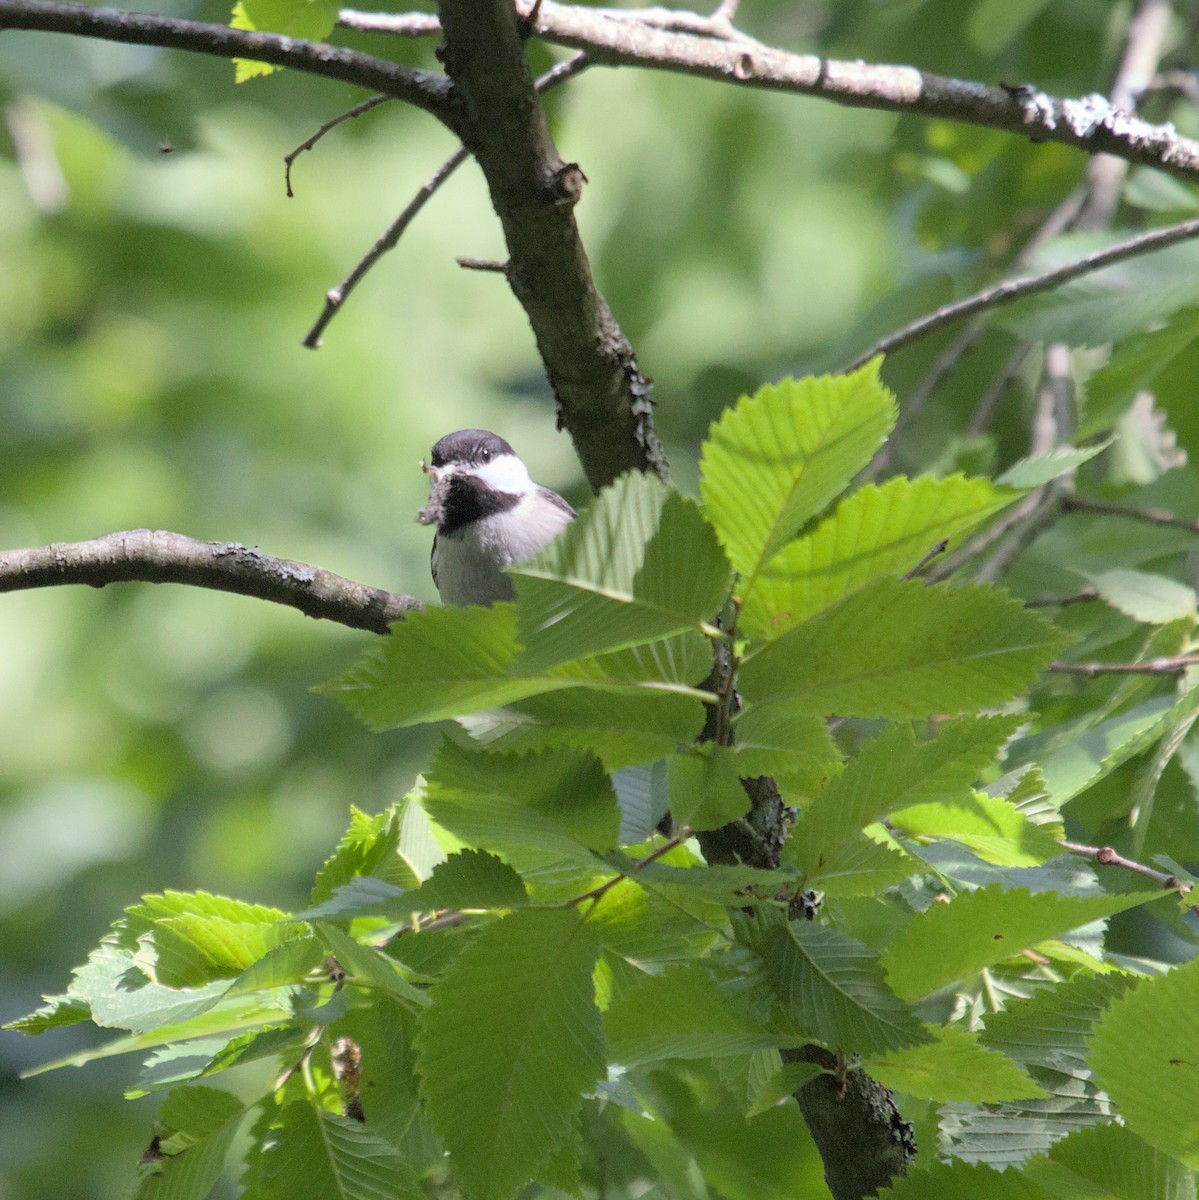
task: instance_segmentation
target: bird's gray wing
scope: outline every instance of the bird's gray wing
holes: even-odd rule
[[[552,490],[544,486],[538,485],[538,492],[540,496],[548,501],[561,511],[566,514],[568,518],[573,519],[578,515],[570,504],[558,494]]]

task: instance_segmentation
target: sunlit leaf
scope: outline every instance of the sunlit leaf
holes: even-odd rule
[[[701,490],[708,515],[741,579],[738,589],[744,598],[752,593],[760,570],[811,518],[819,514],[869,460],[893,427],[896,415],[895,397],[880,383],[878,360],[848,375],[784,380],[741,400],[713,425],[703,449]]]

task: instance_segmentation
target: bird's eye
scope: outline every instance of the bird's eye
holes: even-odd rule
[[[488,449],[485,448],[480,451],[480,457],[483,462],[490,462],[493,453]]]

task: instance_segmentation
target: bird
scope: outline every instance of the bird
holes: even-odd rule
[[[429,501],[417,514],[419,523],[436,526],[431,555],[431,573],[444,606],[488,605],[515,599],[515,587],[504,568],[532,557],[559,534],[577,515],[571,505],[554,491],[533,482],[526,467],[505,439],[485,429],[462,429],[442,437],[432,448],[429,461],[420,464],[423,471],[433,477]]]

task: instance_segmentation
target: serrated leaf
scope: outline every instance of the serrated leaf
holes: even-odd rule
[[[487,927],[456,958],[443,979],[431,991],[431,1004],[421,1016],[416,1046],[423,1093],[430,1116],[447,1145],[455,1173],[473,1200],[504,1200],[544,1167],[572,1134],[583,1096],[604,1074],[603,1034],[591,980],[600,942],[588,925],[573,910],[527,910],[512,914]]]
[[[317,1108],[306,1102],[292,1102],[282,1109],[266,1132],[251,1164],[252,1193],[256,1200],[424,1200],[425,1192],[417,1177],[403,1161],[398,1151],[377,1137],[362,1122]]]
[[[893,1051],[884,1056],[867,1058],[863,1065],[867,1073],[888,1088],[941,1103],[950,1101],[988,1103],[1047,1095],[1043,1089],[1020,1067],[1002,1054],[982,1045],[975,1034],[959,1025],[930,1028],[934,1041]]]
[[[878,895],[881,891],[922,870],[922,863],[892,844],[886,844],[865,833],[857,833],[839,845],[822,860],[818,868],[804,877],[809,886],[831,898],[843,898]],[[792,856],[784,849],[784,858],[792,861]]]
[[[787,846],[808,874],[824,874],[834,853],[865,827],[902,808],[924,803],[939,804],[965,796],[1020,722],[1018,717],[983,717],[960,720],[944,727],[936,738],[917,743],[911,730],[898,726],[888,728],[866,745],[805,809]]]
[[[762,568],[755,588],[743,605],[739,626],[747,632],[771,639],[878,578],[904,575],[943,541],[954,547],[959,539],[1016,498],[1014,493],[997,488],[989,480],[953,475],[941,479],[897,477],[880,486],[866,485],[842,501],[834,514],[823,521],[812,533],[784,547]]]
[[[1101,443],[1086,447],[1059,446],[1047,453],[1018,460],[995,480],[996,484],[1023,490],[1039,487],[1068,472],[1072,471],[1101,453],[1111,445],[1113,439],[1109,438]]]
[[[815,715],[845,715],[898,720],[921,719],[935,713],[959,713],[998,705],[1024,693],[1043,668],[1073,639],[1002,591],[982,585],[926,587],[921,581],[882,579],[750,654],[738,677],[746,700],[752,704],[783,700]]]
[[[698,830],[715,829],[743,818],[750,809],[750,799],[739,780],[737,757],[731,748],[708,743],[693,747],[686,753],[672,755],[666,764],[671,815],[677,823]]]
[[[882,1054],[895,1049],[932,1040],[916,1016],[885,982],[877,955],[861,943],[832,928],[813,923],[795,922],[774,930],[766,938],[763,956],[766,969],[788,1017],[810,1036],[839,1051],[849,1054]]]
[[[338,8],[331,0],[238,0],[232,11],[231,27],[237,29],[268,31],[316,42],[323,41],[336,25]],[[251,59],[235,58],[235,83],[241,83],[257,76],[270,74],[282,68]]]
[[[648,475],[631,471],[609,486],[561,535],[534,558],[511,569],[517,588],[518,639],[525,645],[518,665],[522,674],[532,674],[581,657],[616,650],[676,634],[712,619],[727,598],[730,570],[714,534],[695,503]]]
[[[396,854],[400,830],[399,813],[393,809],[371,816],[352,806],[350,826],[336,849],[319,870],[311,892],[310,903],[317,904],[328,899],[336,889],[356,877],[377,875],[401,887],[407,882],[405,866]]]
[[[208,1076],[248,1062],[294,1054],[298,1060],[312,1031],[298,1024],[288,1024],[252,1031],[231,1040],[213,1056],[203,1073]]]
[[[826,786],[842,756],[823,719],[800,711],[785,703],[746,707],[733,719],[734,738],[739,774],[746,778],[765,775],[773,776],[784,789],[808,794]]]
[[[701,488],[706,510],[735,569],[741,574],[739,591],[744,599],[752,594],[760,569],[813,517],[821,512],[873,455],[893,427],[896,416],[895,399],[879,380],[879,359],[847,375],[789,379],[761,388],[753,397],[744,397],[711,428],[701,458]]]
[[[80,996],[65,995],[43,996],[45,1003],[28,1015],[6,1023],[0,1028],[32,1035],[36,1035],[91,1019],[91,1009],[89,1003]]]
[[[530,697],[499,709],[460,718],[458,722],[475,744],[500,752],[522,753],[560,747],[587,749],[599,756],[610,771],[664,757],[694,742],[705,722],[704,705],[696,698],[647,689],[631,695],[583,688],[567,688],[545,695]]]
[[[1160,897],[1160,893],[1136,893],[1120,895],[1064,896],[1049,892],[1034,893],[992,885],[959,895],[947,904],[937,904],[915,917],[885,951],[883,961],[890,984],[900,996],[913,1000],[1066,931]]]
[[[226,993],[226,997],[231,997],[298,983],[321,962],[325,952],[317,938],[307,935],[292,938],[281,945],[273,948],[247,967],[232,983]]]
[[[451,855],[435,867],[429,879],[419,887],[406,891],[371,877],[361,877],[340,888],[331,899],[301,914],[307,920],[344,921],[373,916],[402,920],[416,913],[427,913],[442,909],[479,909],[519,907],[528,901],[523,882],[513,868],[494,855],[474,850],[462,850]]]
[[[1160,977],[1140,980],[1126,995],[1114,1002],[1095,1028],[1090,1041],[1090,1060],[1098,1083],[1108,1092],[1126,1123],[1148,1143],[1193,1168],[1199,1168],[1199,1020],[1199,959],[1192,959]]]
[[[669,807],[665,759],[653,763],[630,766],[612,772],[611,779],[620,810],[620,825],[619,838],[622,845],[649,840]]]
[[[1115,1123],[1078,1130],[1052,1147],[1047,1157],[1029,1162],[1024,1169],[1028,1177],[1042,1186],[1058,1200],[1195,1200],[1195,1177],[1182,1165],[1149,1145],[1128,1128]]]
[[[656,887],[648,879],[644,887],[626,882],[609,890],[587,918],[604,945],[605,962],[611,965],[614,957],[635,968],[637,972],[652,971],[660,965],[690,961],[707,953],[727,924],[727,912],[721,903],[702,893],[690,892],[683,888]]]
[[[1137,570],[1117,568],[1086,576],[1104,601],[1137,621],[1152,624],[1165,624],[1175,620],[1193,618],[1196,614],[1196,594],[1194,589],[1166,576]]]
[[[818,1076],[823,1073],[820,1067],[813,1063],[805,1062],[792,1062],[785,1064],[773,1074],[756,1090],[753,1099],[746,1112],[746,1116],[751,1118],[769,1110],[777,1104],[788,1099]]]
[[[894,828],[909,837],[920,839],[941,838],[958,842],[986,861],[1008,866],[1033,866],[1061,853],[1058,838],[1065,835],[1061,825],[1034,824],[1008,801],[976,792],[949,801],[914,806],[892,814],[891,821]]]
[[[520,758],[467,750],[445,741],[427,775],[425,805],[430,815],[442,826],[472,846],[504,850],[510,855],[523,849],[578,857],[581,848],[603,852],[616,848],[620,817],[612,787],[598,759],[587,752],[563,749]]]
[[[954,1156],[1001,1166],[1020,1164],[1068,1134],[1086,1126],[1112,1120],[1112,1103],[1093,1083],[1084,1040],[1110,1003],[1129,987],[1129,977],[1112,974],[1097,977],[1085,975],[1012,1004],[1004,1011],[987,1015],[982,1041],[1025,1067],[1029,1075],[1039,1083],[1048,1096],[981,1108],[953,1103],[943,1109],[942,1129]]]
[[[799,1043],[799,1039],[774,1034],[735,1006],[737,997],[726,1000],[709,973],[700,962],[667,969],[662,975],[646,977],[614,999],[604,1019],[612,1060],[627,1067],[674,1058],[711,1058]]]
[[[204,1200],[220,1177],[230,1145],[245,1112],[244,1104],[231,1094],[213,1088],[191,1086],[177,1088],[169,1094],[163,1105],[161,1116],[162,1130],[155,1145],[162,1157],[144,1168],[138,1189],[134,1194],[137,1200]]]
[[[452,718],[469,711],[500,706],[553,687],[542,680],[509,677],[518,653],[515,606],[499,603],[488,609],[476,607],[427,607],[393,626],[390,635],[372,646],[346,674],[318,687],[317,691],[338,700],[373,729],[380,730]]]

